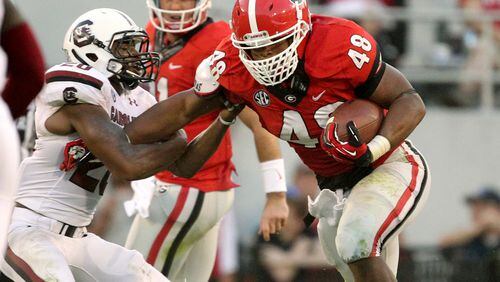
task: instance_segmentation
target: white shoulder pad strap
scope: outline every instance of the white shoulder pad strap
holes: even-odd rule
[[[212,73],[210,65],[211,57],[207,57],[209,58],[204,59],[197,68],[195,78],[195,85],[194,89],[196,94],[203,97],[207,97],[212,95],[216,93],[220,85],[216,78]]]

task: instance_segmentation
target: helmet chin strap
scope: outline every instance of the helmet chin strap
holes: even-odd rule
[[[123,95],[124,91],[129,91],[134,89],[139,86],[139,81],[135,80],[131,80],[129,79],[123,78],[116,74],[112,75],[109,79],[113,87],[119,95]]]
[[[110,61],[109,63],[108,61],[108,70],[114,74],[112,77],[115,77],[116,79],[124,89],[128,90],[132,90],[136,88],[139,84],[139,81],[135,79],[131,79],[126,77],[121,76],[120,73],[124,72],[124,65],[118,62],[114,61]]]
[[[132,90],[139,86],[139,82],[138,80],[134,80],[125,78],[121,78],[120,81],[124,88],[128,90]]]

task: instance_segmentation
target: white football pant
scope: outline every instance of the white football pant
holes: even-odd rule
[[[169,281],[163,275],[146,262],[140,253],[106,241],[91,233],[87,233],[85,227],[76,228],[72,237],[62,235],[68,230],[68,226],[58,221],[43,216],[25,208],[15,207],[8,236],[8,247],[4,262],[1,267],[2,272],[15,281],[59,281],[63,282],[80,281],[118,281],[123,282],[128,281],[132,282],[141,281]]]
[[[408,223],[412,221],[424,205],[427,199],[431,184],[430,174],[424,159],[408,141],[392,153],[388,159],[371,173],[356,184],[348,195],[343,208],[333,219],[329,216],[319,216],[318,235],[325,254],[330,263],[335,265],[346,281],[354,280],[348,264],[364,258],[381,256],[396,277],[399,257],[398,235]],[[337,203],[330,200],[328,206],[322,210],[332,209]],[[328,197],[329,193],[322,193],[317,197]],[[321,201],[314,201],[328,203],[328,201]]]
[[[126,248],[137,250],[143,254],[147,261],[172,281],[180,281],[193,282],[208,281],[214,265],[217,247],[219,222],[231,207],[234,199],[234,193],[233,189],[225,191],[203,192],[195,188],[165,183],[157,180],[157,188],[149,209],[149,217],[143,219],[140,215],[136,215],[127,239]]]

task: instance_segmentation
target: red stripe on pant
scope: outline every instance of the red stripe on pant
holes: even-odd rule
[[[15,272],[25,280],[28,281],[41,282],[45,281],[43,279],[39,277],[25,261],[19,257],[12,251],[10,247],[8,247],[6,253],[5,259],[9,266],[13,268]]]
[[[372,249],[370,256],[377,256],[380,241],[382,235],[387,229],[394,220],[398,218],[399,215],[407,203],[416,187],[417,178],[419,167],[413,155],[407,154],[406,159],[411,163],[412,167],[412,173],[411,180],[408,186],[394,208],[390,213],[376,234],[373,242]]]
[[[221,275],[220,270],[220,255],[221,257],[220,250],[220,246],[221,245],[217,244],[217,248],[215,260],[211,275],[210,276],[211,279],[216,279]],[[219,236],[221,236],[220,233]]]
[[[171,229],[173,225],[177,220],[179,216],[183,209],[186,202],[189,190],[189,187],[183,185],[182,187],[174,207],[167,219],[167,220],[159,233],[156,238],[150,250],[147,258],[147,262],[153,266],[155,262],[160,249],[164,241]]]

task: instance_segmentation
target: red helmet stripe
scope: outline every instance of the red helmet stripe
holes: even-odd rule
[[[249,0],[248,9],[248,17],[251,30],[252,33],[255,33],[259,32],[257,24],[256,13],[256,0]]]

